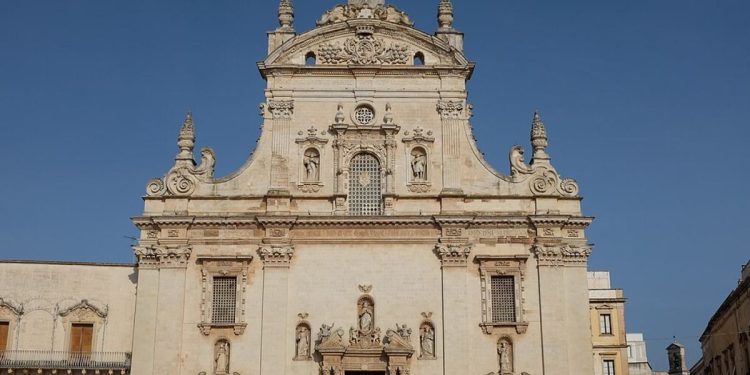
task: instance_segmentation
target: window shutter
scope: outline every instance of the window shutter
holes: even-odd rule
[[[93,324],[72,324],[71,328],[70,343],[70,351],[74,353],[90,353],[92,349],[93,333]]]
[[[7,322],[0,322],[0,351],[4,351],[7,350],[7,346],[9,333],[9,323]]]

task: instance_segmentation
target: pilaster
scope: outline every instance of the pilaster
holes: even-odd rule
[[[272,154],[271,177],[271,188],[274,190],[288,191],[289,187],[289,148],[292,141],[291,136],[291,121],[294,109],[294,100],[270,100],[268,103],[268,109],[272,117],[273,124],[272,129]]]
[[[460,167],[461,145],[460,139],[462,128],[467,120],[464,114],[466,105],[463,100],[440,100],[437,105],[437,110],[441,118],[443,142],[443,191],[449,193],[461,193],[460,177],[463,170]]]
[[[133,344],[133,374],[151,374],[180,373],[180,358],[182,339],[186,269],[193,249],[188,245],[152,245],[135,247],[134,251],[138,259],[138,283]]]
[[[466,223],[459,221],[442,218],[437,220],[442,228],[443,234],[435,248],[435,252],[441,262],[442,276],[442,288],[443,328],[443,348],[442,352],[443,364],[443,374],[457,374],[466,373],[470,366],[467,354],[470,350],[467,333],[471,326],[468,311],[467,291],[468,279],[467,267],[472,248],[465,235]]]
[[[266,231],[266,235],[257,251],[263,264],[263,292],[261,332],[261,375],[282,375],[286,373],[286,363],[294,356],[288,352],[287,337],[288,284],[289,276],[289,270],[294,253],[294,246],[290,243],[289,230],[294,222],[294,218],[258,218]]]

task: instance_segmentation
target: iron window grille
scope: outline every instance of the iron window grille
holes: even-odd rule
[[[237,277],[213,277],[213,284],[212,319],[212,324],[234,324],[236,317]]]
[[[350,163],[349,182],[349,213],[352,215],[368,216],[381,215],[383,210],[381,186],[381,170],[379,161],[373,155],[367,154],[359,154],[354,157]]]
[[[516,322],[515,289],[515,281],[513,276],[491,276],[491,313],[493,323],[502,322]]]

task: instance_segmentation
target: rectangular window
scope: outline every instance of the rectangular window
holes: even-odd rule
[[[600,322],[600,334],[605,335],[611,335],[612,333],[611,314],[600,314],[599,318]]]
[[[502,322],[516,322],[515,283],[513,276],[491,276],[491,309],[492,321],[493,323]]]
[[[615,375],[615,361],[613,360],[604,360],[603,363],[603,375]]]
[[[235,324],[237,288],[237,277],[213,277],[213,284],[212,318],[212,324]]]
[[[75,323],[71,325],[70,344],[70,352],[75,353],[89,353],[92,351],[93,335],[93,324],[81,324]]]
[[[9,322],[0,322],[0,351],[4,351],[7,350],[7,346],[9,334]]]

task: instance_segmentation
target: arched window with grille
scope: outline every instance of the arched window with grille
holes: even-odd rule
[[[349,208],[350,215],[382,215],[381,169],[380,163],[376,157],[370,154],[364,153],[356,155],[352,158],[349,170],[349,194],[348,198]]]

